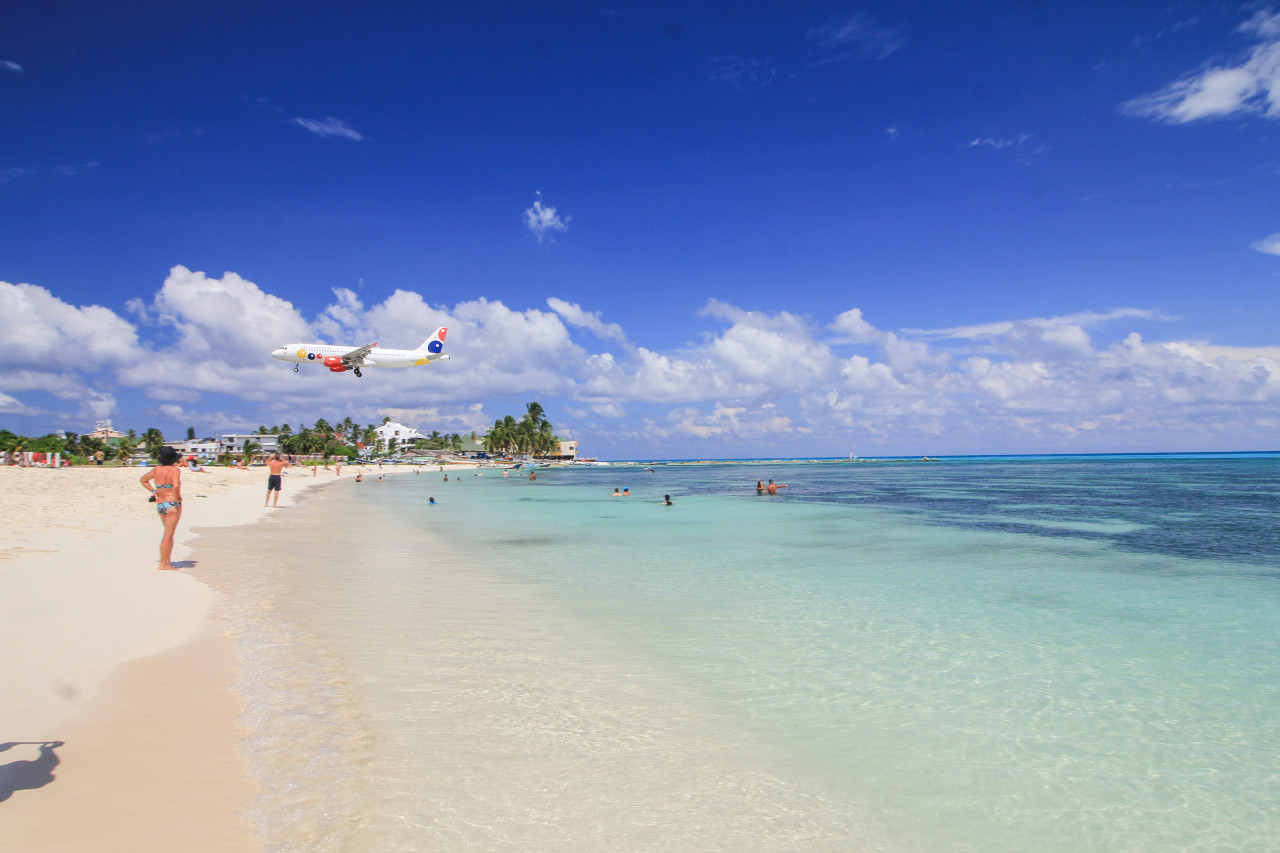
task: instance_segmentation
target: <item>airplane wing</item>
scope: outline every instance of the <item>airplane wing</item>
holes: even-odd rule
[[[357,348],[341,356],[343,364],[349,368],[358,367],[364,364],[364,359],[373,348],[377,346],[377,341]]]

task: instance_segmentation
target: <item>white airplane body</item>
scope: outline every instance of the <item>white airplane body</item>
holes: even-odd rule
[[[357,377],[362,376],[361,367],[404,367],[428,364],[448,359],[449,355],[443,353],[443,343],[448,327],[441,327],[418,348],[412,350],[380,348],[376,342],[358,347],[340,344],[298,343],[281,346],[271,353],[275,359],[296,364],[293,371],[298,372],[298,365],[311,362],[322,364],[332,372],[339,373],[351,370]]]

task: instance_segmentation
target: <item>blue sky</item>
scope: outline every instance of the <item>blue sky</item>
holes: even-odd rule
[[[176,435],[347,417],[366,423],[389,416],[426,430],[471,431],[538,399],[561,432],[602,458],[727,456],[1274,449],[1280,401],[1280,10],[1255,4],[797,3],[60,3],[12,4],[0,15],[0,342],[11,363],[0,376],[0,425],[18,432],[87,431],[98,417]],[[413,346],[444,324],[453,361],[419,370],[295,374],[268,353],[297,339]]]

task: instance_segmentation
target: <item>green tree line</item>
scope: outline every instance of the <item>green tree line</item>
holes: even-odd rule
[[[486,452],[498,454],[503,453],[546,455],[558,448],[559,439],[555,436],[552,424],[546,419],[543,407],[537,402],[527,403],[525,415],[518,421],[511,414],[497,420],[484,437],[482,442]]]
[[[379,423],[361,424],[346,416],[342,421],[331,423],[322,417],[311,425],[299,424],[296,429],[288,424],[257,427],[256,435],[277,437],[280,450],[287,454],[356,457],[362,452],[371,453],[378,445],[377,427],[390,421],[387,416]],[[30,451],[90,457],[101,451],[107,459],[127,459],[141,449],[154,460],[165,441],[159,429],[150,428],[140,435],[131,429],[114,447],[101,439],[69,433],[62,436],[51,434],[35,437],[22,436],[0,428],[0,451]],[[481,443],[487,452],[495,454],[512,453],[547,454],[557,449],[559,440],[540,403],[530,402],[520,420],[510,415],[497,419],[483,439],[471,431],[470,439]],[[458,433],[444,433],[434,430],[425,438],[411,442],[414,448],[462,451],[464,437]],[[260,450],[261,444],[248,439],[239,452],[247,459]],[[195,439],[195,428],[187,428],[187,439]],[[407,448],[396,446],[393,438],[392,447],[383,448],[389,452]]]
[[[149,428],[140,436],[133,430],[129,430],[117,444],[113,445],[94,437],[68,432],[61,436],[52,433],[36,437],[21,436],[6,429],[0,429],[0,451],[58,453],[74,457],[93,457],[101,451],[106,459],[127,459],[142,448],[152,459],[156,458],[160,449],[164,444],[163,434],[157,429]]]

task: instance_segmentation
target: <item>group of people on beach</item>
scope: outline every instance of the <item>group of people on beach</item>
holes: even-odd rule
[[[149,501],[154,502],[163,527],[158,568],[162,570],[177,570],[171,560],[176,528],[182,513],[181,477],[183,465],[183,456],[172,447],[163,446],[157,456],[158,464],[140,478],[141,486],[151,494]],[[290,464],[277,452],[267,462],[269,473],[265,506],[277,506],[282,484],[283,470]],[[189,470],[198,471],[204,470],[188,461]]]
[[[174,570],[171,560],[175,532],[182,512],[181,483],[182,455],[172,447],[161,447],[158,457],[159,464],[141,477],[140,484],[151,493],[150,501],[155,502],[157,512],[164,527],[160,548],[160,562],[158,568],[162,570]],[[269,472],[265,506],[278,506],[284,470],[290,463],[276,452],[266,461]],[[766,483],[758,478],[756,486],[757,495],[777,495],[780,488],[787,488],[789,484],[777,484],[772,478]],[[629,487],[614,489],[612,497],[630,497]],[[200,471],[193,458],[187,461],[192,471]],[[665,494],[663,506],[673,505],[670,494]],[[356,482],[363,482],[361,471],[355,478]],[[529,479],[535,479],[532,471]],[[430,504],[436,503],[431,497]],[[444,481],[449,481],[446,473]]]

